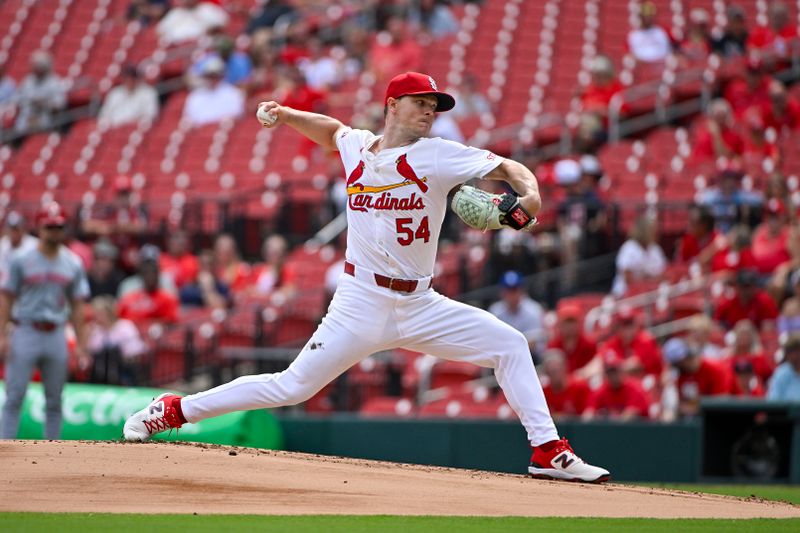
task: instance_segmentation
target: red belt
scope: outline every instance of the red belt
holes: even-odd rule
[[[417,289],[418,284],[418,280],[411,280],[387,277],[377,273],[374,274],[375,283],[379,286],[399,292],[412,293]],[[345,260],[344,271],[347,274],[355,277],[355,265]]]
[[[30,322],[23,322],[22,325],[28,325],[34,329],[39,331],[50,332],[56,330],[59,326],[59,324],[43,321],[32,321]]]

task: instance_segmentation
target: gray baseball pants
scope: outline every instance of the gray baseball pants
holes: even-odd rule
[[[10,340],[10,348],[5,367],[5,386],[6,398],[0,422],[0,439],[13,439],[17,437],[20,421],[20,412],[29,382],[36,367],[40,370],[42,383],[44,387],[46,410],[46,419],[44,435],[46,439],[60,439],[62,415],[61,399],[63,387],[67,377],[68,352],[64,328],[60,327],[48,332],[35,329],[31,326],[22,324],[15,327]]]

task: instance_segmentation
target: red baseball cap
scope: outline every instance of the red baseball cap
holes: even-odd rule
[[[556,311],[558,319],[562,321],[567,320],[580,320],[582,314],[581,309],[578,305],[571,303],[565,303],[557,305],[557,311]]]
[[[455,98],[449,94],[439,91],[436,82],[431,76],[416,72],[407,72],[396,76],[390,81],[385,94],[384,105],[387,105],[389,97],[397,99],[403,96],[429,94],[434,95],[437,99],[437,107],[436,112],[442,112],[451,110],[455,105]]]
[[[38,227],[51,225],[56,226],[62,226],[66,224],[66,214],[62,207],[57,202],[52,201],[42,207],[37,214],[36,219]]]

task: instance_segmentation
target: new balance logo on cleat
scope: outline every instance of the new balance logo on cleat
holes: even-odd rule
[[[566,468],[570,466],[571,464],[575,462],[575,458],[570,458],[566,453],[554,459],[553,462],[554,463],[560,462],[561,466],[561,468]]]
[[[553,441],[545,446],[534,447],[528,472],[531,476],[538,479],[543,479],[597,483],[602,483],[610,480],[610,473],[606,470],[586,463],[576,455],[566,439]]]

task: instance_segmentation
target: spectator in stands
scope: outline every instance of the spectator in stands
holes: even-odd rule
[[[559,304],[556,311],[557,316],[556,335],[549,341],[548,348],[561,350],[565,354],[567,367],[570,374],[582,378],[589,377],[591,368],[590,364],[597,353],[597,342],[583,331],[582,322],[583,317],[580,307],[572,303],[564,302]]]
[[[766,203],[762,222],[754,231],[752,242],[752,252],[758,271],[764,274],[771,274],[781,265],[790,260],[790,255],[788,249],[788,241],[790,234],[785,206],[780,200],[772,199]]]
[[[676,251],[677,259],[682,262],[688,262],[693,260],[699,256],[702,252],[712,246],[719,235],[715,228],[715,220],[713,215],[709,209],[700,205],[694,205],[689,208],[688,227],[688,231],[682,237],[678,244]]]
[[[761,383],[767,383],[774,370],[774,366],[770,359],[765,352],[761,343],[758,331],[750,320],[745,319],[737,322],[733,330],[733,343],[726,351],[725,363],[729,365],[731,373],[737,364],[744,362],[749,363]]]
[[[158,264],[160,261],[160,250],[155,245],[147,244],[140,249],[136,255],[137,274],[125,278],[121,284],[117,296],[120,301],[131,292],[143,290],[144,285],[144,281],[141,275],[141,265],[147,262],[154,262]],[[159,275],[158,284],[159,288],[177,297],[177,290],[172,276],[159,271]]]
[[[786,335],[800,334],[800,268],[793,271],[789,277],[789,283],[792,292],[790,296],[783,302],[777,324],[779,334],[783,336]]]
[[[94,361],[92,381],[129,386],[138,385],[142,357],[147,352],[148,348],[135,324],[130,320],[117,317],[115,300],[110,296],[100,296],[92,299],[92,307],[94,311],[94,320],[90,326],[87,347]]]
[[[261,250],[263,262],[254,269],[254,291],[256,295],[264,296],[279,291],[287,297],[293,294],[296,289],[296,280],[293,272],[285,266],[288,248],[288,243],[282,235],[274,234],[269,236],[264,240]]]
[[[244,89],[250,80],[253,68],[252,62],[248,54],[236,49],[234,40],[229,35],[219,35],[214,38],[214,43],[212,49],[191,66],[187,74],[187,84],[193,88],[201,86],[205,83],[205,69],[207,62],[215,58],[222,60],[224,67],[224,82]]]
[[[757,50],[770,62],[784,60],[788,58],[792,51],[792,41],[798,38],[798,31],[797,24],[792,21],[787,5],[780,1],[773,1],[769,7],[768,15],[769,19],[768,25],[756,27],[750,35],[747,42],[748,50],[752,51]]]
[[[746,111],[752,107],[760,108],[769,101],[770,78],[761,59],[756,57],[750,57],[747,61],[743,74],[736,76],[727,83],[723,92],[723,97],[730,105],[735,118],[741,119]]]
[[[4,63],[0,62],[0,134],[5,128],[10,126],[12,121],[15,110],[15,104],[17,97],[17,85],[14,79],[6,73]]]
[[[767,395],[767,399],[773,401],[796,402],[800,402],[800,336],[796,335],[792,335],[783,345],[783,361],[775,371],[769,385]]]
[[[714,217],[717,229],[726,233],[737,223],[749,224],[755,213],[762,203],[762,198],[759,192],[743,190],[742,185],[743,173],[732,169],[726,169],[713,178],[716,185],[705,190],[701,196],[700,203],[708,208]]]
[[[438,114],[434,121],[429,135],[432,137],[440,137],[444,139],[462,143],[466,142],[463,134],[456,120],[449,114]]]
[[[422,66],[422,48],[416,40],[408,34],[405,20],[401,16],[393,15],[386,20],[386,29],[377,34],[369,52],[369,68],[375,76],[378,84],[400,72],[413,71],[419,71]]]
[[[307,85],[313,90],[323,92],[336,87],[345,79],[345,66],[344,62],[336,59],[327,51],[320,37],[316,36],[312,36],[308,41],[308,48],[309,56],[298,59],[297,66],[304,77]]]
[[[232,305],[233,301],[229,287],[223,281],[217,277],[214,254],[212,250],[202,250],[199,256],[199,270],[195,281],[184,285],[179,292],[181,305],[193,307],[204,307],[210,309],[226,309]]]
[[[600,348],[600,352],[604,353],[610,350],[614,352],[623,360],[622,368],[625,373],[634,376],[648,376],[659,377],[663,368],[661,349],[653,336],[645,329],[636,313],[629,308],[623,307],[616,315],[614,332]]]
[[[555,417],[578,416],[582,415],[586,408],[591,391],[589,386],[585,380],[569,375],[566,358],[563,352],[558,349],[548,349],[542,357],[543,391],[551,414]]]
[[[440,38],[458,31],[459,27],[458,23],[448,6],[438,0],[418,0],[420,1],[411,3],[411,8],[408,14],[408,19],[411,25],[411,27],[431,35],[434,38]]]
[[[768,94],[768,101],[763,102],[761,106],[761,114],[765,127],[774,129],[780,135],[785,135],[800,128],[800,102],[788,95],[785,87],[781,81],[772,79],[769,83]]]
[[[158,94],[155,88],[148,84],[142,79],[137,67],[129,64],[123,67],[121,75],[121,84],[110,90],[106,96],[99,114],[99,121],[107,123],[111,128],[143,120],[152,122],[159,113],[159,105]]]
[[[54,124],[55,115],[65,107],[67,102],[65,85],[62,79],[53,72],[51,55],[44,51],[35,51],[30,58],[31,73],[24,78],[17,91],[17,101],[18,111],[15,126],[15,130],[19,133],[23,133],[51,128]]]
[[[452,96],[456,99],[456,104],[450,113],[458,120],[462,120],[473,117],[479,117],[490,114],[492,112],[490,103],[484,95],[479,91],[478,80],[476,76],[470,72],[464,72],[461,83],[458,87],[449,91]]]
[[[702,314],[697,314],[690,318],[687,331],[686,342],[690,349],[699,354],[701,357],[716,360],[723,358],[726,355],[724,349],[711,340],[715,325],[709,316]]]
[[[686,35],[680,42],[680,54],[691,63],[698,64],[705,61],[712,49],[713,42],[709,26],[710,21],[708,12],[704,9],[700,8],[694,8],[690,11],[689,18],[689,23]]]
[[[253,36],[255,41],[259,43],[265,43],[270,40],[271,30],[277,21],[281,19],[285,20],[289,20],[293,15],[297,15],[296,9],[289,0],[271,0],[261,4],[257,11],[252,15],[246,27],[245,32]],[[266,31],[267,34],[259,38],[255,34]]]
[[[734,364],[733,371],[733,376],[730,393],[734,396],[761,398],[765,396],[765,389],[763,384],[754,371],[753,366],[749,361],[739,361]]]
[[[613,284],[612,293],[619,298],[625,295],[630,284],[634,282],[660,279],[666,268],[667,262],[663,251],[658,243],[656,222],[646,215],[642,215],[636,221],[631,229],[629,239],[621,246],[616,259],[616,266],[617,272]]]
[[[129,21],[137,21],[146,26],[157,22],[162,18],[169,8],[169,0],[130,0],[126,13],[126,19]]]
[[[752,107],[745,111],[742,121],[745,127],[744,148],[744,154],[745,164],[751,161],[755,164],[763,164],[764,158],[770,158],[777,167],[781,166],[781,152],[780,147],[776,141],[778,137],[774,129],[767,130],[760,109],[756,107]]]
[[[28,233],[24,217],[17,211],[10,211],[6,216],[4,227],[4,233],[0,241],[0,280],[1,282],[7,272],[11,256],[14,253],[27,251],[37,246],[38,242],[37,238]]]
[[[614,350],[606,350],[601,356],[604,372],[604,381],[597,390],[593,391],[589,399],[587,408],[583,415],[583,419],[607,418],[626,421],[638,418],[648,418],[650,408],[650,400],[638,380],[627,375],[624,369],[626,363]]]
[[[713,44],[714,52],[724,58],[733,58],[745,56],[747,49],[747,42],[749,35],[746,22],[745,12],[740,6],[733,4],[728,6],[727,10],[726,25],[720,37],[714,40]]]
[[[676,337],[669,340],[664,344],[663,352],[666,362],[677,368],[678,374],[676,386],[678,394],[678,413],[683,416],[693,416],[698,414],[700,398],[705,396],[724,395],[729,393],[731,389],[731,377],[726,367],[720,363],[703,358],[698,354],[690,349],[684,340]]]
[[[759,277],[756,271],[748,269],[742,269],[736,275],[736,285],[729,295],[723,297],[718,305],[714,314],[714,319],[720,321],[726,328],[733,328],[740,320],[749,319],[761,330],[767,330],[775,327],[775,321],[778,316],[778,310],[774,301],[767,292],[759,287]]]
[[[583,113],[593,113],[602,118],[605,123],[609,114],[609,105],[613,97],[625,89],[617,78],[612,60],[605,55],[597,55],[592,59],[589,69],[591,76],[591,82],[581,91],[580,98]],[[627,113],[628,108],[624,103],[620,110],[622,117]]]
[[[540,304],[528,296],[524,286],[523,279],[519,272],[513,271],[506,271],[499,280],[501,299],[491,305],[488,310],[492,314],[524,335],[527,339],[530,351],[535,361],[542,354],[546,346],[547,340],[544,319],[544,309]]]
[[[123,272],[117,268],[118,250],[107,238],[101,238],[93,245],[93,259],[91,267],[88,271],[88,278],[90,289],[91,297],[108,296],[115,298],[119,290],[119,288],[124,278]]]
[[[214,267],[216,271],[216,277],[234,293],[244,289],[251,281],[251,270],[249,265],[245,262],[241,260],[236,243],[232,236],[228,234],[220,234],[215,241],[213,250],[214,258]]]
[[[698,129],[695,134],[693,154],[693,159],[698,163],[709,161],[715,161],[720,158],[725,158],[729,160],[735,159],[742,155],[744,150],[744,143],[742,138],[736,130],[730,104],[725,99],[717,98],[710,103],[706,114],[708,118]]]
[[[671,39],[667,31],[656,23],[657,10],[654,3],[647,1],[640,5],[640,25],[638,29],[631,30],[627,37],[627,48],[637,61],[648,63],[658,63],[666,60],[672,49]]]
[[[146,245],[142,250],[138,270],[142,283],[141,288],[130,291],[120,298],[118,305],[118,316],[135,322],[144,321],[154,321],[166,323],[175,323],[178,319],[178,300],[174,293],[161,286],[158,258],[158,249],[154,247],[150,248]]]
[[[211,1],[197,0],[176,0],[175,4],[158,23],[156,29],[162,40],[167,44],[178,44],[195,40],[218,29],[224,28],[227,24],[229,19],[228,13],[217,3]]]
[[[717,237],[713,244],[701,253],[701,264],[707,265],[706,270],[720,275],[725,279],[733,280],[737,271],[744,269],[755,269],[756,263],[752,253],[751,242],[751,232],[747,226],[740,224],[735,226],[727,234]]]
[[[197,257],[189,250],[189,235],[184,231],[180,230],[170,233],[167,243],[167,249],[165,253],[160,254],[159,261],[161,273],[171,276],[174,282],[175,286],[179,289],[188,284],[195,283],[199,269],[199,262]]]
[[[238,88],[224,81],[225,65],[221,58],[211,57],[205,63],[203,73],[205,84],[197,87],[191,91],[186,101],[182,116],[196,126],[200,126],[238,117],[243,113],[245,104],[243,92]]]

